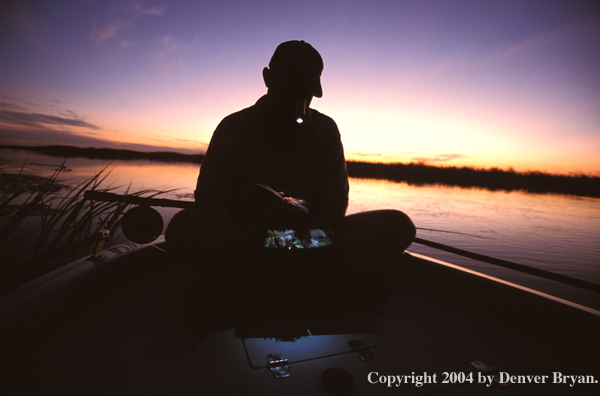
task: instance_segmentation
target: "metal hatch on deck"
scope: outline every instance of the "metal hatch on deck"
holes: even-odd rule
[[[322,307],[322,311],[318,312],[310,310],[296,310],[292,309],[287,312],[280,312],[276,315],[254,313],[236,326],[236,338],[242,339],[250,366],[254,368],[269,368],[268,356],[277,354],[287,360],[287,364],[295,363],[338,355],[355,353],[363,360],[373,359],[371,349],[377,347],[375,342],[366,334],[379,331],[366,313],[358,314],[354,312],[337,310],[331,307]]]

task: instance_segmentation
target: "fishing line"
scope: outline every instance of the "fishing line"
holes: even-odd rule
[[[417,230],[422,230],[438,232],[454,234],[461,235],[470,236],[478,238],[487,239],[493,239],[493,238],[477,235],[452,231],[444,230],[432,229],[426,228],[416,227]]]

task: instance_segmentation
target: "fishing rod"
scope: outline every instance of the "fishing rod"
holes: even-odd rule
[[[122,195],[114,193],[88,190],[84,192],[84,199],[108,202],[119,202],[137,205],[180,208],[191,208],[197,206],[195,202],[178,200],[144,197],[129,195]]]
[[[483,262],[524,273],[533,275],[590,291],[600,293],[600,285],[595,283],[527,266],[456,248],[435,242],[420,238],[415,238],[413,242],[451,253]],[[196,206],[196,202],[167,199],[151,198],[94,191],[87,191],[83,194],[85,199],[109,202],[120,202],[137,205],[182,208],[190,208]]]
[[[420,238],[415,238],[414,242],[437,249],[490,264],[537,276],[543,278],[555,281],[572,286],[595,292],[600,294],[600,285],[595,283],[544,270],[527,266],[488,256],[456,248]]]

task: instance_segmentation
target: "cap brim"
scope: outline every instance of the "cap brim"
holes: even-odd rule
[[[313,96],[317,98],[321,98],[323,95],[323,93],[321,83],[319,78],[319,81],[316,82],[313,87]]]

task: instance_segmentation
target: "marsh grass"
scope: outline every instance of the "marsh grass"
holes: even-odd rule
[[[113,170],[107,165],[93,176],[74,186],[57,180],[65,168],[63,163],[50,177],[43,177],[30,173],[25,165],[18,169],[4,164],[0,168],[0,295],[55,269],[77,258],[91,254],[92,246],[85,246],[48,261],[40,260],[43,255],[94,234],[100,230],[110,230],[111,234],[104,246],[110,246],[118,237],[122,216],[132,204],[116,202],[97,202],[84,199],[84,191],[111,192],[124,186],[107,185],[107,178]],[[174,190],[145,189],[131,193],[126,186],[124,195],[155,197]]]

